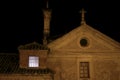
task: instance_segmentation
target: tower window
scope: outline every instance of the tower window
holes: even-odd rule
[[[39,67],[39,57],[37,56],[29,56],[29,67]]]

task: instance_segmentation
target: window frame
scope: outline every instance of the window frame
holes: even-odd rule
[[[41,65],[39,63],[40,61],[39,56],[30,55],[28,58],[28,67],[31,68],[37,68]],[[30,57],[34,59],[32,59],[30,61]],[[37,62],[36,63],[36,61],[37,61]]]
[[[80,76],[78,77],[83,78],[90,78],[90,70],[89,72],[90,68],[89,70],[90,66],[90,63],[88,62],[80,62],[79,65],[79,72]],[[84,75],[88,74],[87,75],[87,76]],[[84,64],[86,65],[83,65]],[[81,76],[82,75],[84,76]]]

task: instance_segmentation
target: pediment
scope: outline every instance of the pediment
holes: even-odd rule
[[[68,33],[52,42],[48,44],[48,47],[53,50],[57,50],[72,51],[86,51],[84,52],[90,51],[94,52],[95,51],[99,51],[97,52],[104,51],[120,51],[120,43],[118,42],[117,42],[104,34],[95,29],[90,26],[86,24],[87,25],[82,25],[74,29]]]

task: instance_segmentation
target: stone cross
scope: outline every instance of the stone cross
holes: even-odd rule
[[[85,17],[85,15],[86,11],[82,8],[81,12],[80,10],[81,16],[81,24],[86,24]]]

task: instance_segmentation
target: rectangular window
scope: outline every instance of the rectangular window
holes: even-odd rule
[[[29,67],[39,67],[39,57],[37,56],[29,56]]]
[[[80,70],[79,68],[80,72],[80,78],[89,78],[89,62],[80,62]]]

